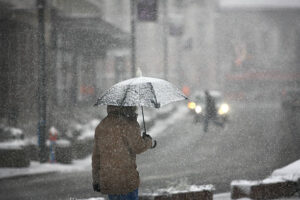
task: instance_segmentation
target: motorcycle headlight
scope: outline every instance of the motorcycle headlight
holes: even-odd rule
[[[196,103],[194,102],[189,102],[188,104],[188,108],[193,110],[194,109],[196,108]]]
[[[229,111],[229,105],[225,103],[221,105],[218,111],[218,114],[222,115],[228,113]]]
[[[198,105],[198,106],[195,107],[195,112],[198,114],[202,112],[202,107]]]

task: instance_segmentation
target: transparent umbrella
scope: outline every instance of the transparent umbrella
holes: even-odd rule
[[[137,77],[120,82],[114,85],[103,94],[96,102],[95,106],[102,105],[128,106],[140,106],[142,109],[143,120],[144,130],[146,134],[146,127],[145,125],[143,107],[161,108],[160,107],[170,103],[182,100],[186,100],[187,98],[178,88],[171,83],[167,81],[161,79],[148,77]]]

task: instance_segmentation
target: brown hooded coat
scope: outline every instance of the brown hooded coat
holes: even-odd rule
[[[138,188],[140,182],[136,164],[136,154],[141,153],[152,147],[152,139],[149,137],[142,138],[140,134],[140,127],[136,119],[137,118],[131,119],[127,117],[122,113],[126,107],[108,106],[108,116],[102,120],[100,124],[96,127],[93,153],[92,158],[92,166],[93,184],[100,184],[101,193],[106,194],[126,194],[133,191]]]

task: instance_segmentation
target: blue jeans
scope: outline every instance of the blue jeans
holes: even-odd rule
[[[134,191],[127,194],[121,195],[108,195],[109,200],[138,200],[138,189],[134,190]]]

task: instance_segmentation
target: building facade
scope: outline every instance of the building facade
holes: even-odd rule
[[[300,4],[293,1],[287,1],[283,3],[278,1],[269,2],[247,1],[242,2],[226,0],[220,0],[218,11],[219,16],[216,22],[216,45],[218,46],[217,61],[219,69],[219,84],[223,86],[223,90],[227,92],[229,97],[247,100],[262,100],[273,101],[280,100],[280,96],[286,91],[300,88],[299,46],[300,30]]]
[[[97,1],[50,0],[46,2],[44,23],[45,27],[46,57],[47,111],[46,126],[56,126],[62,133],[66,130],[72,121],[79,122],[98,116],[99,111],[92,107],[99,94],[110,85],[115,82],[115,77],[106,76],[110,73],[109,62],[109,51],[128,51],[129,35],[114,25],[104,20],[102,4]],[[1,89],[0,122],[7,125],[22,128],[26,134],[33,136],[37,134],[37,125],[39,120],[38,111],[38,103],[39,67],[38,60],[39,56],[38,49],[38,20],[36,0],[17,1],[0,0],[0,7],[0,37]]]

